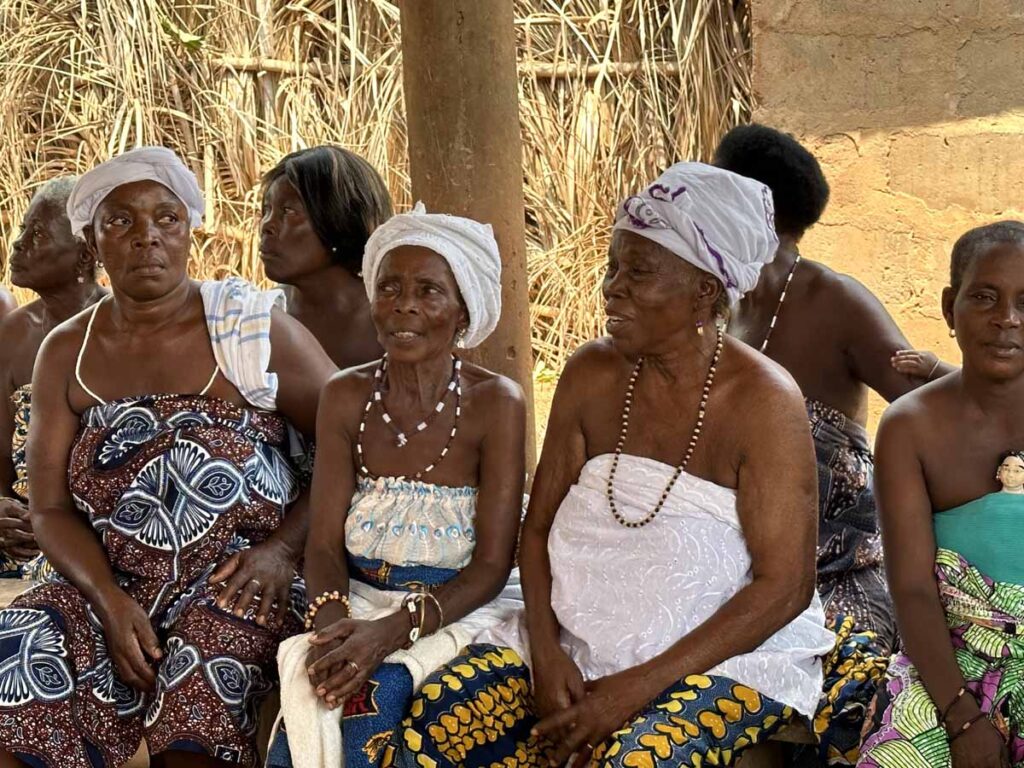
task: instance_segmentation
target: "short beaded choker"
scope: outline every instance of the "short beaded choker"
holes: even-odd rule
[[[663,491],[655,508],[642,519],[638,521],[629,521],[620,514],[614,499],[614,479],[626,439],[634,390],[644,361],[643,357],[639,358],[632,372],[629,380],[623,409],[621,430],[615,450],[608,479],[606,494],[612,514],[619,524],[628,528],[640,528],[653,521],[658,515],[679,478],[685,470],[694,453],[698,443],[706,414],[712,386],[724,344],[723,330],[719,328],[715,349],[704,385],[698,408],[697,420],[682,462],[677,467],[671,479]]]
[[[802,259],[801,254],[797,251],[795,260],[790,270],[787,278],[782,290],[774,313],[772,317],[764,339],[759,349],[762,354],[766,351],[768,344],[773,332],[786,297],[788,289],[793,278],[798,265]]]
[[[453,426],[446,442],[438,458],[423,469],[413,475],[411,479],[418,481],[433,470],[448,454],[458,431],[458,425],[461,414],[461,360],[453,356],[454,364],[453,382],[455,395],[454,418]],[[360,474],[369,478],[377,478],[365,465],[364,451],[362,442],[369,414],[375,402],[380,402],[383,411],[383,403],[374,396],[378,393],[377,383],[383,378],[382,368],[386,365],[386,357],[381,360],[375,375],[375,386],[374,393],[367,401],[357,434],[356,451]],[[399,480],[406,480],[408,475],[402,475],[395,478]],[[435,408],[435,413],[441,412]]]
[[[383,400],[383,381],[387,371],[387,355],[386,352],[374,374],[374,386],[372,399],[381,409],[383,421],[389,426],[396,435],[397,447],[402,448],[408,444],[408,436],[402,431],[397,426],[387,410]],[[427,429],[431,420],[445,409],[445,398],[457,388],[461,369],[461,360],[453,356],[453,373],[447,388],[438,402],[425,419],[416,425],[416,434]]]

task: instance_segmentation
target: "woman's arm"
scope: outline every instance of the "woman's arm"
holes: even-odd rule
[[[14,391],[13,374],[11,367],[11,351],[17,348],[17,339],[12,328],[10,322],[0,322],[0,397],[2,401],[0,405],[0,551],[5,551],[19,559],[27,559],[38,553],[29,518],[27,505],[14,495],[13,486],[16,476],[12,454],[12,442],[14,430],[14,412],[11,397]]]
[[[32,411],[27,461],[32,484],[30,499],[31,522],[40,548],[55,569],[73,583],[93,608],[102,623],[109,653],[122,680],[139,690],[151,690],[155,682],[155,673],[146,658],[161,658],[159,644],[145,611],[119,587],[106,554],[95,532],[74,505],[68,485],[69,454],[79,426],[79,418],[69,405],[68,387],[82,333],[61,327],[52,332],[41,347],[35,366],[32,387]]]

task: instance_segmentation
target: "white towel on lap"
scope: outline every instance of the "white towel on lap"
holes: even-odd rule
[[[281,694],[281,712],[274,726],[271,743],[278,733],[283,718],[294,768],[345,768],[340,721],[342,709],[329,710],[317,696],[305,670],[311,632],[282,641],[278,651]],[[399,650],[387,657],[384,662],[404,664],[412,676],[414,690],[418,690],[427,676],[453,659],[484,630],[514,615],[523,605],[518,569],[514,569],[506,586],[499,597],[465,617],[418,641],[408,650]],[[399,608],[407,592],[380,590],[356,580],[349,583],[353,617],[371,620],[392,614]]]

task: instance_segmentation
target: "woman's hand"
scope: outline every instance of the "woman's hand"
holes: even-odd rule
[[[1,497],[0,502],[0,551],[6,552],[16,560],[28,560],[40,553],[30,523],[28,507],[17,499],[10,497]]]
[[[217,568],[208,580],[212,583],[227,582],[218,595],[217,604],[222,610],[231,611],[237,616],[243,616],[253,603],[258,600],[259,606],[256,616],[256,624],[266,625],[272,616],[277,624],[282,622],[289,608],[290,592],[298,556],[282,542],[272,538],[233,555]]]
[[[953,741],[950,746],[953,768],[1011,768],[1007,745],[1001,733],[987,718],[982,718],[974,723],[967,731]]]
[[[108,653],[121,680],[139,691],[152,692],[155,686],[156,676],[153,666],[146,656],[154,662],[160,660],[163,655],[148,615],[137,602],[122,590],[117,589],[104,599],[102,604],[97,606],[96,611],[102,625]]]
[[[378,620],[342,619],[317,632],[311,640],[310,665],[308,671],[312,685],[316,686],[317,695],[324,699],[330,710],[339,706],[346,697],[358,692],[387,656],[403,646],[408,635],[409,623],[404,610]]]
[[[541,720],[533,729],[534,733],[552,740],[555,748],[551,755],[551,764],[555,766],[564,765],[571,755],[575,755],[574,765],[587,765],[594,750],[635,716],[651,699],[633,670],[623,672],[586,683],[584,696],[581,701]]]
[[[898,350],[891,358],[892,367],[899,373],[912,378],[928,381],[938,368],[939,359],[935,353],[925,350]]]
[[[544,650],[531,649],[534,663],[534,697],[538,718],[543,719],[568,708],[583,699],[586,693],[585,682],[579,668],[558,644]]]

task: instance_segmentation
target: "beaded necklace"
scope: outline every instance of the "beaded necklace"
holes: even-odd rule
[[[408,437],[397,425],[388,412],[383,400],[383,380],[387,370],[387,354],[385,353],[374,374],[373,400],[381,409],[383,421],[392,429],[396,436],[397,447],[402,448],[408,444]],[[458,384],[461,368],[461,360],[453,356],[453,373],[447,388],[435,406],[429,413],[426,418],[416,425],[416,434],[426,430],[434,416],[441,413],[446,408],[445,401],[449,393],[453,392]]]
[[[439,457],[425,468],[415,473],[412,479],[417,481],[430,472],[446,457],[457,434],[459,419],[461,415],[461,361],[453,356],[455,371],[453,376],[455,396],[454,422],[451,431]],[[365,465],[364,451],[362,443],[367,421],[370,411],[377,400],[372,393],[367,402],[358,430],[356,446],[357,459],[360,473],[369,478],[377,478]],[[407,479],[408,475],[400,475],[395,479],[402,480]],[[382,358],[378,371],[387,363]],[[375,392],[379,379],[375,372]]]
[[[797,267],[801,260],[801,254],[797,251],[795,260],[790,270],[782,291],[765,337],[760,347],[759,351],[763,354],[766,350],[787,294],[788,289],[795,273]]]
[[[718,330],[717,342],[699,402],[697,420],[682,462],[678,465],[672,477],[663,491],[655,508],[642,519],[638,521],[630,521],[625,519],[618,510],[614,500],[614,478],[626,439],[634,389],[644,360],[643,356],[639,358],[632,372],[628,383],[622,417],[621,430],[615,450],[607,484],[606,494],[612,514],[619,524],[628,528],[640,528],[653,521],[660,512],[670,493],[681,475],[685,470],[696,449],[702,429],[713,382],[724,344],[724,335],[721,326]]]

